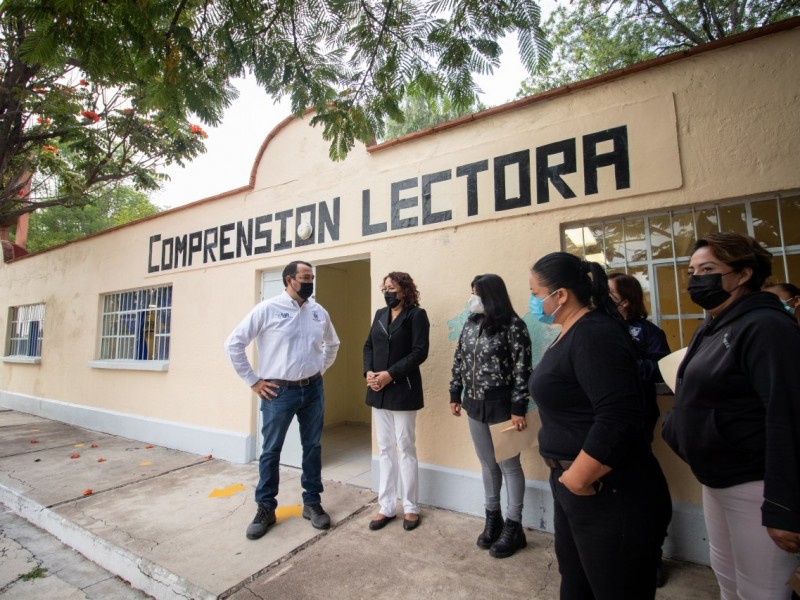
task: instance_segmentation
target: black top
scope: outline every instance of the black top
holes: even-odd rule
[[[429,348],[429,334],[430,324],[425,310],[419,307],[408,309],[404,308],[395,319],[389,322],[390,310],[388,307],[377,310],[363,350],[363,373],[388,371],[394,381],[378,392],[367,387],[366,404],[375,408],[393,410],[417,410],[422,408],[424,404],[421,376],[419,366],[427,359]]]
[[[527,383],[531,372],[531,343],[527,328],[522,320],[515,315],[509,324],[490,335],[485,329],[483,315],[472,314],[467,320],[462,329],[454,356],[451,381],[449,387],[451,403],[462,403],[469,417],[481,422],[494,423],[508,420],[512,415],[523,416],[527,413],[528,399]]]
[[[657,361],[671,353],[664,331],[652,322],[642,318],[631,318],[626,320],[626,325],[639,356],[638,360],[639,374],[645,399],[644,410],[645,430],[650,440],[659,416],[657,401],[656,383],[663,381]]]
[[[632,467],[640,463],[650,452],[643,426],[642,395],[638,376],[637,355],[630,337],[621,321],[595,310],[581,317],[544,355],[531,377],[529,387],[532,399],[539,407],[542,425],[539,435],[540,454],[546,458],[573,460],[582,449],[597,461],[614,469]]]
[[[662,436],[673,450],[688,463],[698,480],[708,487],[723,488],[752,481],[764,480],[765,489],[762,519],[765,526],[800,532],[800,363],[800,329],[775,295],[765,292],[757,292],[739,298],[715,318],[709,318],[697,329],[679,369],[673,409],[666,417]]]

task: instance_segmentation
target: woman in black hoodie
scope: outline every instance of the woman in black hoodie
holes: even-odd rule
[[[795,363],[800,352],[800,329],[773,294],[759,291],[765,279],[771,275],[771,255],[752,237],[733,233],[716,233],[697,240],[690,259],[688,291],[693,301],[706,310],[708,316],[693,337],[678,372],[673,409],[666,419],[662,437],[690,467],[702,486],[705,519],[708,532],[712,566],[720,586],[722,599],[786,600],[791,592],[786,582],[798,564],[796,553],[800,552],[800,371]]]

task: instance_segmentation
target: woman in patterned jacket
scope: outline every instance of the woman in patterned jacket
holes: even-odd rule
[[[498,464],[496,460],[489,425],[509,420],[520,430],[525,428],[528,399],[527,383],[531,370],[531,345],[526,326],[514,311],[504,281],[496,274],[475,276],[471,284],[472,292],[469,301],[470,315],[462,329],[454,357],[450,387],[450,408],[453,416],[461,416],[462,407],[466,411],[472,440],[481,465],[485,496],[486,521],[484,530],[476,541],[480,548],[489,549],[492,556],[498,558],[508,557],[527,544],[521,521],[525,483],[519,454]],[[504,523],[500,505],[500,492],[503,478],[507,487],[508,504]]]

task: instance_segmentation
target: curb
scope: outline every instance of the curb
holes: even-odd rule
[[[91,533],[53,511],[37,503],[16,491],[0,484],[0,502],[11,511],[52,535],[90,560],[115,575],[127,581],[134,587],[160,600],[215,600],[217,595],[195,585],[158,564],[138,556]]]

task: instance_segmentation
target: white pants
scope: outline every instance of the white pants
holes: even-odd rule
[[[763,502],[764,481],[756,481],[721,489],[716,489],[702,486],[704,513],[709,539],[711,564],[719,584],[722,600],[789,600],[792,590],[785,584],[799,563],[797,556],[786,552],[776,546],[761,523],[761,506]]]
[[[379,467],[380,471],[378,500],[380,507],[380,513],[388,517],[394,517],[397,512],[397,497],[402,498],[404,513],[418,514],[418,464],[415,445],[415,426],[417,411],[396,411],[372,408],[372,418],[376,428],[376,434],[379,451]],[[398,475],[400,482],[398,495]]]

